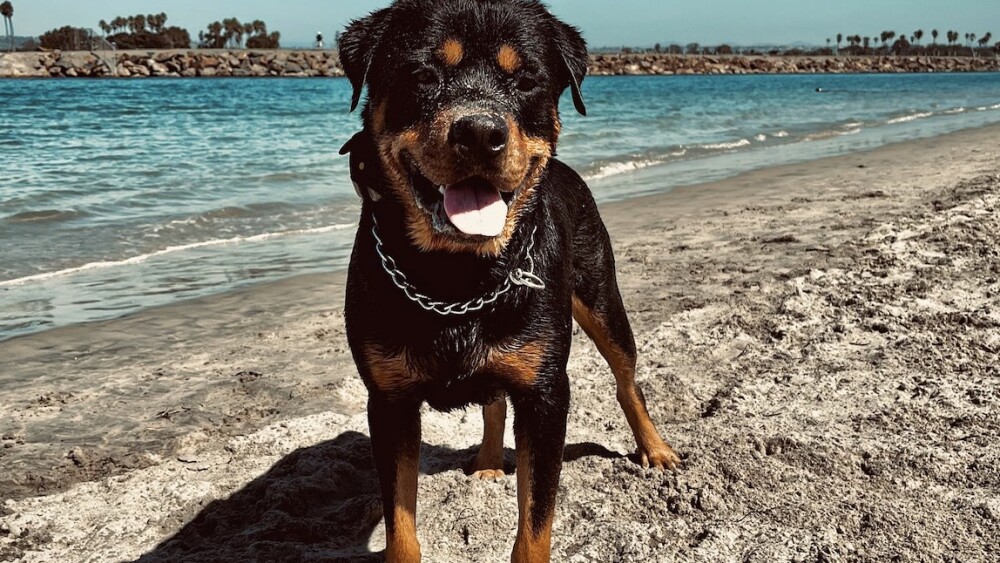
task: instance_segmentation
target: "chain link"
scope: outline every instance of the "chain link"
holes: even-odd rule
[[[398,267],[395,261],[386,251],[378,230],[377,221],[373,218],[372,233],[375,239],[377,251],[383,268],[397,287],[402,290],[407,298],[425,310],[444,316],[454,315],[459,316],[479,311],[495,302],[503,295],[512,290],[514,286],[523,286],[531,289],[542,290],[546,287],[544,281],[534,273],[535,265],[532,254],[537,227],[532,232],[526,252],[528,269],[515,268],[504,281],[499,288],[488,294],[465,302],[455,303],[440,302],[420,293],[408,280],[406,276]]]

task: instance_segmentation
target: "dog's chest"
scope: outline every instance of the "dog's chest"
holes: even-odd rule
[[[467,325],[460,328],[444,330],[412,340],[404,349],[414,382],[422,388],[429,403],[436,408],[447,409],[471,403],[489,402],[501,391],[532,385],[542,365],[545,349],[538,342],[525,342],[521,339],[512,337],[498,338],[488,330]]]

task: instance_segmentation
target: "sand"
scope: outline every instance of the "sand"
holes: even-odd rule
[[[570,366],[573,400],[554,534],[554,561],[994,561],[1000,558],[1000,259],[1000,127],[990,127],[802,164],[765,169],[720,182],[602,207],[617,251],[620,279],[640,350],[639,377],[661,431],[682,455],[686,466],[675,474],[643,469],[628,457],[634,444],[614,398],[612,376],[594,348],[577,329]],[[40,562],[107,561],[379,561],[384,532],[366,431],[365,394],[346,349],[342,317],[343,275],[307,276],[89,326],[64,328],[0,344],[0,560]],[[417,528],[426,562],[506,562],[514,538],[516,506],[512,433],[508,431],[508,477],[495,481],[475,481],[461,471],[475,453],[482,427],[478,408],[462,412],[425,414]]]

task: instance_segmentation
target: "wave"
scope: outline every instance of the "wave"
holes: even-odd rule
[[[684,156],[687,152],[686,148],[660,156],[643,158],[641,159],[612,162],[600,165],[595,171],[582,175],[586,181],[596,180],[643,169],[648,167],[666,163],[670,159]]]
[[[321,227],[268,233],[243,237],[234,237],[226,239],[218,239],[168,247],[160,250],[115,261],[98,261],[71,268],[28,276],[4,281],[0,281],[0,288],[22,285],[30,282],[41,281],[91,270],[102,269],[139,264],[159,256],[201,248],[234,244],[259,242],[280,237],[311,234],[319,234],[344,230],[355,227],[354,223],[349,224],[338,224]]]
[[[73,210],[41,210],[37,211],[30,211],[18,213],[8,216],[3,220],[9,223],[21,224],[26,223],[53,222],[64,221],[76,218],[82,215],[80,212]]]
[[[963,113],[967,111],[967,108],[961,107],[957,108],[955,108],[943,111],[942,113],[947,115],[951,115]]]
[[[210,209],[199,214],[180,219],[174,219],[159,225],[151,225],[151,233],[157,234],[163,231],[179,229],[190,230],[186,227],[197,227],[203,225],[213,225],[220,222],[231,222],[235,219],[250,220],[266,217],[273,217],[278,213],[293,209],[293,205],[283,202],[262,202],[249,204],[242,206],[233,206]]]
[[[588,181],[600,179],[638,170],[660,163],[658,161],[646,160],[644,161],[633,161],[617,162],[601,166],[599,169],[594,172],[585,175],[584,179]]]
[[[935,114],[932,112],[920,112],[918,113],[912,114],[891,119],[887,120],[886,124],[895,124],[908,122],[929,117],[933,116]]]
[[[748,146],[752,143],[747,139],[740,139],[736,141],[702,145],[698,148],[709,150],[726,150],[739,148]]]
[[[789,136],[789,132],[782,130],[773,134],[774,137],[780,138],[784,138]]]
[[[859,128],[854,128],[852,129],[834,131],[823,131],[807,135],[803,137],[803,141],[812,141],[821,140],[844,136],[860,134],[862,130]]]

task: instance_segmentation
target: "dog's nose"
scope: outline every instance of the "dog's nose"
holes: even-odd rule
[[[493,160],[505,150],[509,137],[509,129],[505,120],[499,116],[486,114],[477,114],[459,118],[452,126],[449,136],[449,140],[453,148],[462,155],[484,160]]]

